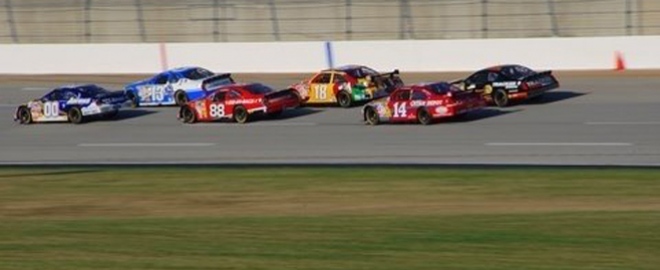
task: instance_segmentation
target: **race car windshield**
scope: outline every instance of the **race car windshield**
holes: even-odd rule
[[[527,76],[535,74],[536,73],[532,70],[528,68],[523,66],[515,65],[516,66],[511,66],[503,67],[501,71],[502,74],[508,77],[515,79],[520,79]]]
[[[183,76],[189,79],[193,80],[197,80],[209,77],[214,75],[214,73],[208,70],[201,68],[197,68],[195,69],[191,69],[184,72],[183,71]]]
[[[250,93],[255,94],[266,94],[274,91],[273,89],[267,86],[260,84],[253,84],[246,87],[246,88]]]

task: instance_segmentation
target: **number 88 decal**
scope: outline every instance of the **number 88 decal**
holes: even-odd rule
[[[210,115],[215,118],[223,117],[225,114],[225,105],[223,104],[211,104],[210,107]]]
[[[55,101],[56,102],[47,102],[43,103],[43,113],[45,117],[57,117],[59,114],[59,102]]]

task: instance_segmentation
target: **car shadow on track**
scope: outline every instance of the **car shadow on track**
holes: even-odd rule
[[[116,116],[112,118],[103,120],[104,121],[121,121],[136,118],[141,117],[152,114],[157,113],[157,111],[144,110],[140,109],[130,109],[128,110],[120,110],[117,116]]]
[[[299,108],[291,110],[284,111],[281,115],[275,117],[271,117],[266,115],[261,115],[255,116],[255,120],[260,121],[274,121],[283,120],[301,117],[318,113],[322,112],[323,110],[317,108],[301,107],[303,108]]]
[[[562,90],[558,91],[550,91],[538,97],[530,99],[519,104],[536,105],[540,105],[553,103],[582,96],[589,93],[582,93],[566,90]]]
[[[509,114],[517,112],[522,111],[522,109],[514,109],[504,110],[486,107],[479,110],[461,116],[443,119],[441,119],[436,123],[461,123],[477,121]]]

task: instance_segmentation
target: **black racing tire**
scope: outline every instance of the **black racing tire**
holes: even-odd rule
[[[25,106],[21,106],[17,111],[17,117],[19,121],[20,124],[24,124],[26,125],[32,123],[32,117],[30,109]]]
[[[433,119],[429,112],[424,108],[420,108],[417,112],[417,119],[420,124],[424,125],[428,125],[432,123]]]
[[[180,106],[184,106],[188,102],[188,98],[186,93],[182,90],[177,90],[174,95],[176,105]]]
[[[183,123],[191,124],[197,122],[197,118],[195,114],[192,109],[186,106],[182,106],[179,111],[180,119]]]
[[[379,116],[377,112],[373,107],[369,106],[370,107],[366,107],[364,113],[364,119],[367,124],[372,125],[378,125],[380,122]]]
[[[344,91],[341,91],[337,93],[336,97],[338,105],[343,108],[347,108],[351,107],[352,103],[352,102],[350,94]]]
[[[137,95],[132,91],[128,91],[126,94],[127,99],[130,101],[132,107],[134,108],[139,107],[139,99]]]
[[[247,123],[249,120],[249,114],[246,108],[242,106],[239,105],[234,108],[233,115],[233,119],[235,122],[243,124],[243,123]]]
[[[71,123],[75,124],[79,124],[83,122],[83,115],[79,107],[72,107],[67,113],[68,121]]]
[[[509,105],[509,100],[507,91],[502,89],[496,89],[492,94],[492,99],[494,104],[499,107],[505,107]]]

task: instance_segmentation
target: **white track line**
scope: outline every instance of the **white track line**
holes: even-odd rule
[[[216,143],[81,143],[77,145],[80,147],[203,147],[214,146]]]
[[[44,91],[49,90],[49,88],[43,87],[24,87],[20,90],[25,91]]]
[[[588,125],[660,125],[660,122],[658,121],[641,121],[639,122],[586,122],[583,124]]]
[[[533,143],[527,142],[491,142],[484,144],[487,146],[606,146],[610,147],[625,146],[633,146],[633,143],[615,142],[571,142],[573,143],[565,142],[537,142]]]

